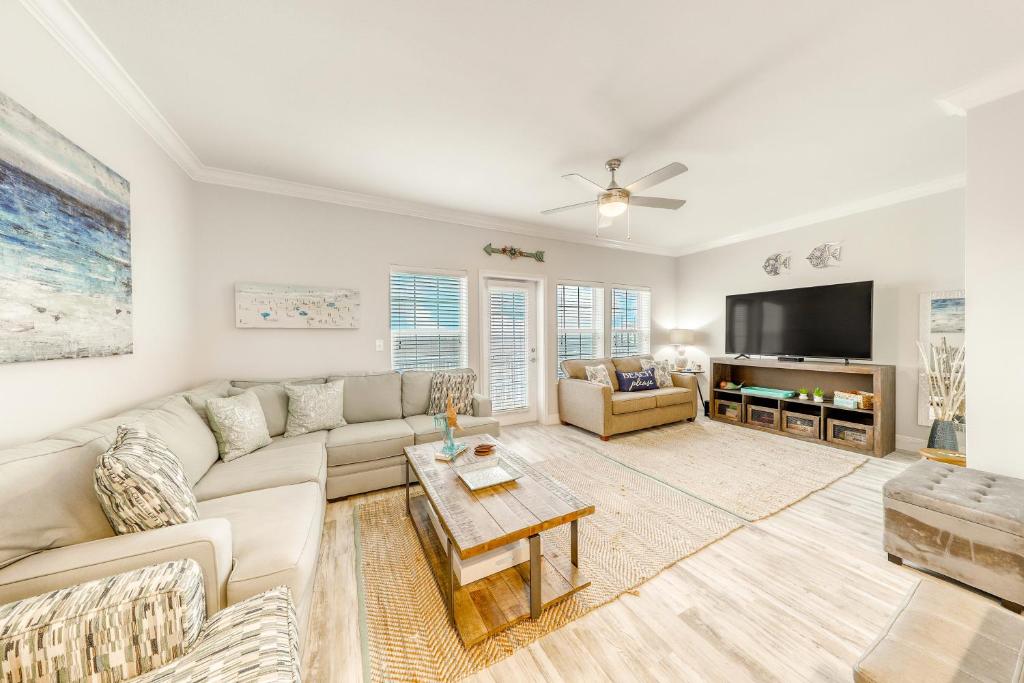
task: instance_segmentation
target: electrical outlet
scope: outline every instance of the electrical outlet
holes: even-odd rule
[[[382,339],[377,339],[375,342],[375,350],[378,352],[383,352],[384,350],[384,340]]]

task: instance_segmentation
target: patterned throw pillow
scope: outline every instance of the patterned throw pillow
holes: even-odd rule
[[[674,386],[671,373],[674,370],[672,362],[667,360],[658,361],[647,359],[640,360],[642,370],[654,368],[655,372],[656,381],[659,388],[669,388]]]
[[[588,381],[593,382],[611,387],[612,385],[611,379],[606,366],[602,365],[598,365],[594,366],[588,366],[585,368]]]
[[[476,373],[470,370],[455,372],[447,372],[441,371],[435,372],[431,381],[430,392],[430,400],[428,406],[428,414],[438,414],[446,410],[448,398],[451,397],[456,413],[464,415],[472,415],[472,405],[473,393],[476,382]]]
[[[205,402],[210,425],[216,438],[220,455],[226,463],[269,444],[271,440],[262,407],[256,395],[250,391],[238,395],[224,398],[210,398]]]
[[[658,388],[654,367],[645,370],[628,372],[617,371],[617,375],[620,391],[631,392],[640,391],[644,391]]]
[[[321,430],[337,428],[346,424],[343,415],[344,381],[333,381],[323,384],[300,385],[296,384],[285,384],[285,390],[288,395],[288,415],[284,437],[290,437]]]
[[[114,531],[119,535],[159,528],[195,521],[198,517],[196,502],[180,460],[157,437],[147,434],[145,426],[140,423],[119,426],[116,439],[109,449],[98,456],[94,474],[94,487],[103,510]]]

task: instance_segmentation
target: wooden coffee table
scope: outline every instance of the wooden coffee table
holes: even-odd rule
[[[559,483],[538,472],[492,436],[482,435],[458,439],[470,447],[451,464],[434,459],[442,442],[405,447],[407,508],[454,625],[465,645],[473,645],[525,619],[539,617],[543,609],[590,585],[578,569],[578,519],[594,513],[594,506],[583,503]],[[528,538],[530,560],[466,585],[460,585],[453,566],[455,553],[463,560]],[[462,482],[454,468],[502,456],[524,474],[518,480],[473,492]],[[540,533],[564,524],[570,524],[569,556],[561,549],[545,545],[542,556]],[[481,443],[496,443],[496,454],[477,457],[471,449]],[[425,495],[411,496],[410,471],[415,472]],[[443,529],[445,538],[439,538],[429,517],[427,506],[431,506]]]

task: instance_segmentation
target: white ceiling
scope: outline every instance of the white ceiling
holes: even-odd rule
[[[624,159],[619,181],[630,181],[672,161],[683,161],[691,171],[644,194],[686,198],[689,204],[677,212],[634,209],[633,241],[672,253],[683,253],[792,223],[794,219],[915,187],[949,187],[964,171],[962,119],[945,115],[935,100],[1024,59],[1024,4],[1017,0],[791,0],[787,2],[667,0],[630,3],[450,0],[435,2],[292,0],[71,0],[72,5],[205,166],[459,210],[585,236],[593,233],[594,214],[588,210],[542,218],[539,210],[593,198],[560,176],[573,170],[605,183],[604,160],[616,155]],[[623,237],[620,224],[607,235]]]

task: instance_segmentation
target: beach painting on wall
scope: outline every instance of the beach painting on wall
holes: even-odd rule
[[[0,363],[132,354],[132,290],[129,182],[5,95],[0,92]]]
[[[300,329],[323,328],[334,328],[351,329],[359,327],[360,295],[358,290],[352,289],[254,283],[237,283],[235,287],[236,328],[295,328]]]
[[[965,343],[966,312],[965,290],[922,292],[920,298],[919,327],[919,341],[926,347],[930,344],[940,345],[944,338],[952,348],[957,349]],[[918,396],[918,424],[922,426],[930,426],[936,415],[929,399],[929,384],[923,368],[919,367]],[[954,418],[954,424],[961,425],[965,423],[965,414]]]

